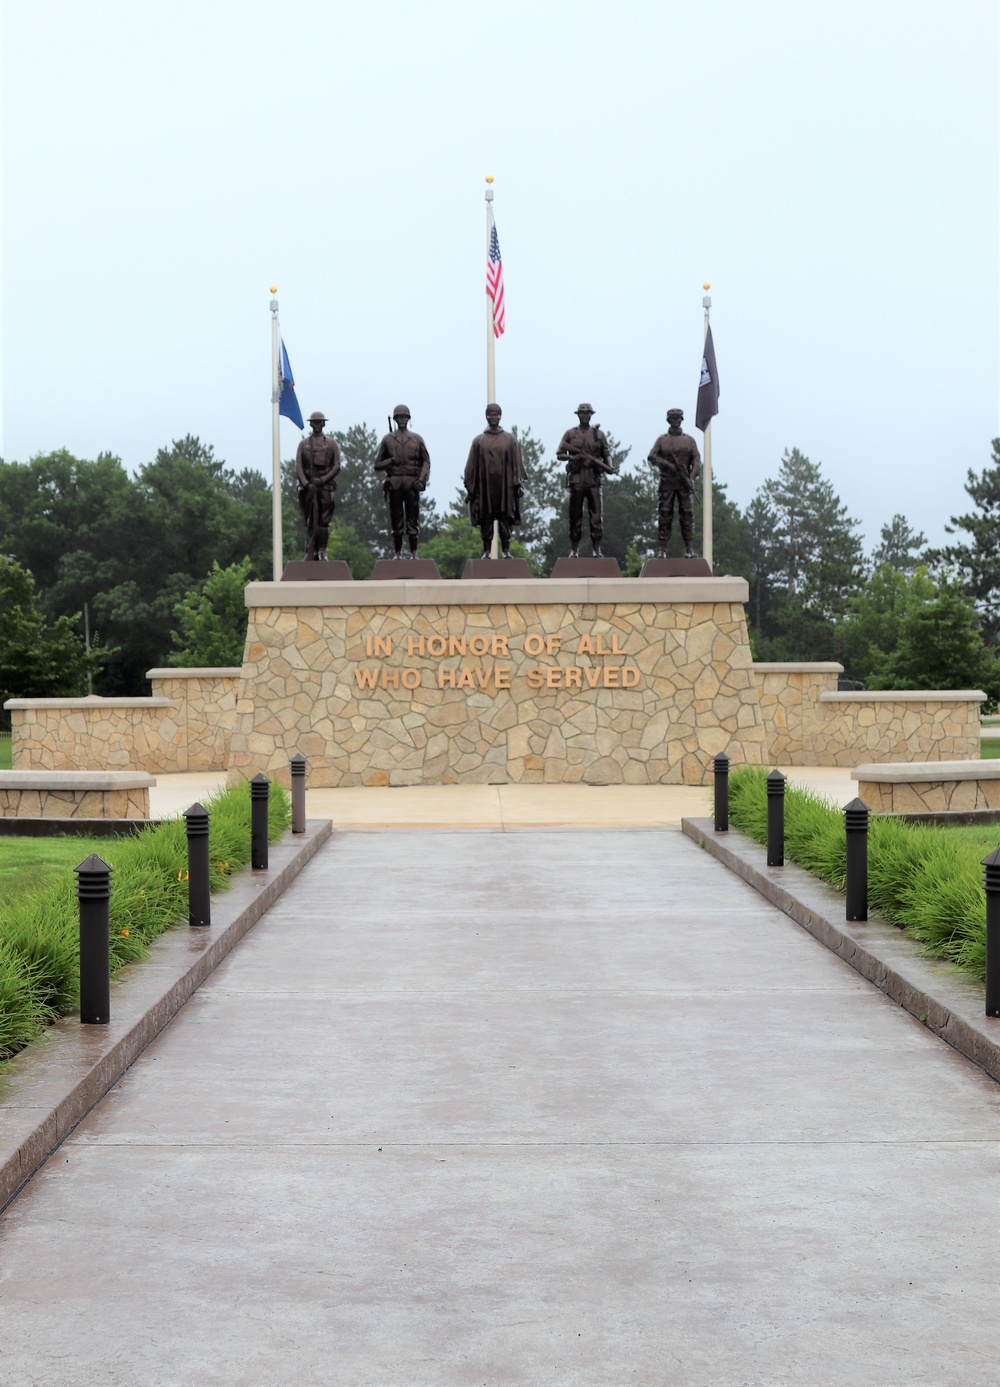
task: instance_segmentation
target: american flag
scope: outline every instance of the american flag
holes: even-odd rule
[[[486,292],[493,302],[494,336],[498,337],[503,334],[505,325],[505,316],[502,259],[495,225],[492,230],[488,258],[486,278]]]

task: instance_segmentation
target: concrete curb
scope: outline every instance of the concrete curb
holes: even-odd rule
[[[332,833],[331,822],[311,820],[302,836],[289,833],[270,847],[268,871],[243,870],[233,878],[231,889],[212,898],[213,924],[207,929],[174,928],[154,941],[146,958],[126,967],[112,980],[111,1023],[106,1027],[82,1027],[74,1016],[61,1019],[11,1061],[0,1089],[0,1212],[48,1157],[107,1092],[247,932],[286,889]]]
[[[795,865],[767,867],[765,848],[738,832],[715,833],[712,819],[682,819],[682,832],[710,853],[916,1018],[996,1080],[1000,1081],[1000,1019],[984,1016],[984,986],[949,965],[924,956],[916,943],[876,916],[864,923],[846,922],[844,896]]]

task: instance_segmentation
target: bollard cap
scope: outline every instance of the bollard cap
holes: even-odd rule
[[[984,868],[984,889],[992,893],[1000,892],[1000,846],[992,853],[982,860],[981,864]]]
[[[250,780],[250,791],[252,799],[267,798],[268,795],[270,782],[262,773],[259,773]]]
[[[779,770],[775,769],[766,777],[766,789],[768,795],[776,795],[783,794],[786,782],[786,778]]]
[[[290,759],[291,774],[294,776],[304,776],[306,772],[306,759],[301,753],[296,753]]]
[[[77,879],[77,895],[79,900],[88,899],[104,900],[110,898],[110,878],[113,868],[96,854],[92,854],[74,869]]]
[[[200,802],[196,802],[185,811],[183,815],[186,821],[187,837],[196,837],[207,836],[209,832],[209,812]]]
[[[714,757],[713,767],[716,772],[720,772],[728,770],[730,765],[730,759],[727,754],[723,753]]]

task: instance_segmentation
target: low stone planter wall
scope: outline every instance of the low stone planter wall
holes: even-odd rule
[[[150,818],[149,790],[156,782],[152,775],[129,772],[0,771],[0,817],[73,819],[120,819],[143,820]]]
[[[872,812],[890,814],[949,812],[968,812],[987,809],[1000,809],[1000,761],[945,761],[903,764],[866,764],[855,767],[851,778],[858,781],[858,794]]]
[[[776,765],[854,766],[866,756],[911,761],[978,757],[980,734],[980,705],[987,695],[977,690],[943,691],[837,691],[836,682],[844,667],[835,662],[797,663],[759,663],[753,665],[767,739],[767,758]]]
[[[241,669],[232,667],[194,669],[155,669],[147,672],[155,693],[153,697],[132,699],[99,697],[8,700],[4,705],[12,718],[12,764],[16,770],[72,770],[94,767],[162,773],[227,769]]]

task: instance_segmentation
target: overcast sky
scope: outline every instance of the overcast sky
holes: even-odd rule
[[[485,173],[492,173],[507,295],[507,330],[496,346],[497,392],[506,423],[532,428],[552,452],[580,399],[594,402],[597,421],[643,458],[676,403],[693,423],[707,279],[722,392],[712,443],[716,475],[744,505],[793,445],[821,464],[871,542],[896,510],[937,541],[945,518],[963,507],[965,469],[986,466],[998,419],[998,8],[994,0],[718,0],[712,5],[544,0],[527,3],[204,0],[4,0],[3,457],[20,460],[63,446],[82,458],[110,450],[133,470],[173,439],[194,432],[232,465],[270,471],[270,283],[278,284],[282,326],[304,413],[320,407],[338,429],[363,421],[383,432],[392,406],[405,401],[432,455],[432,492],[449,501],[485,407]],[[282,454],[292,455],[300,433],[282,420]]]

